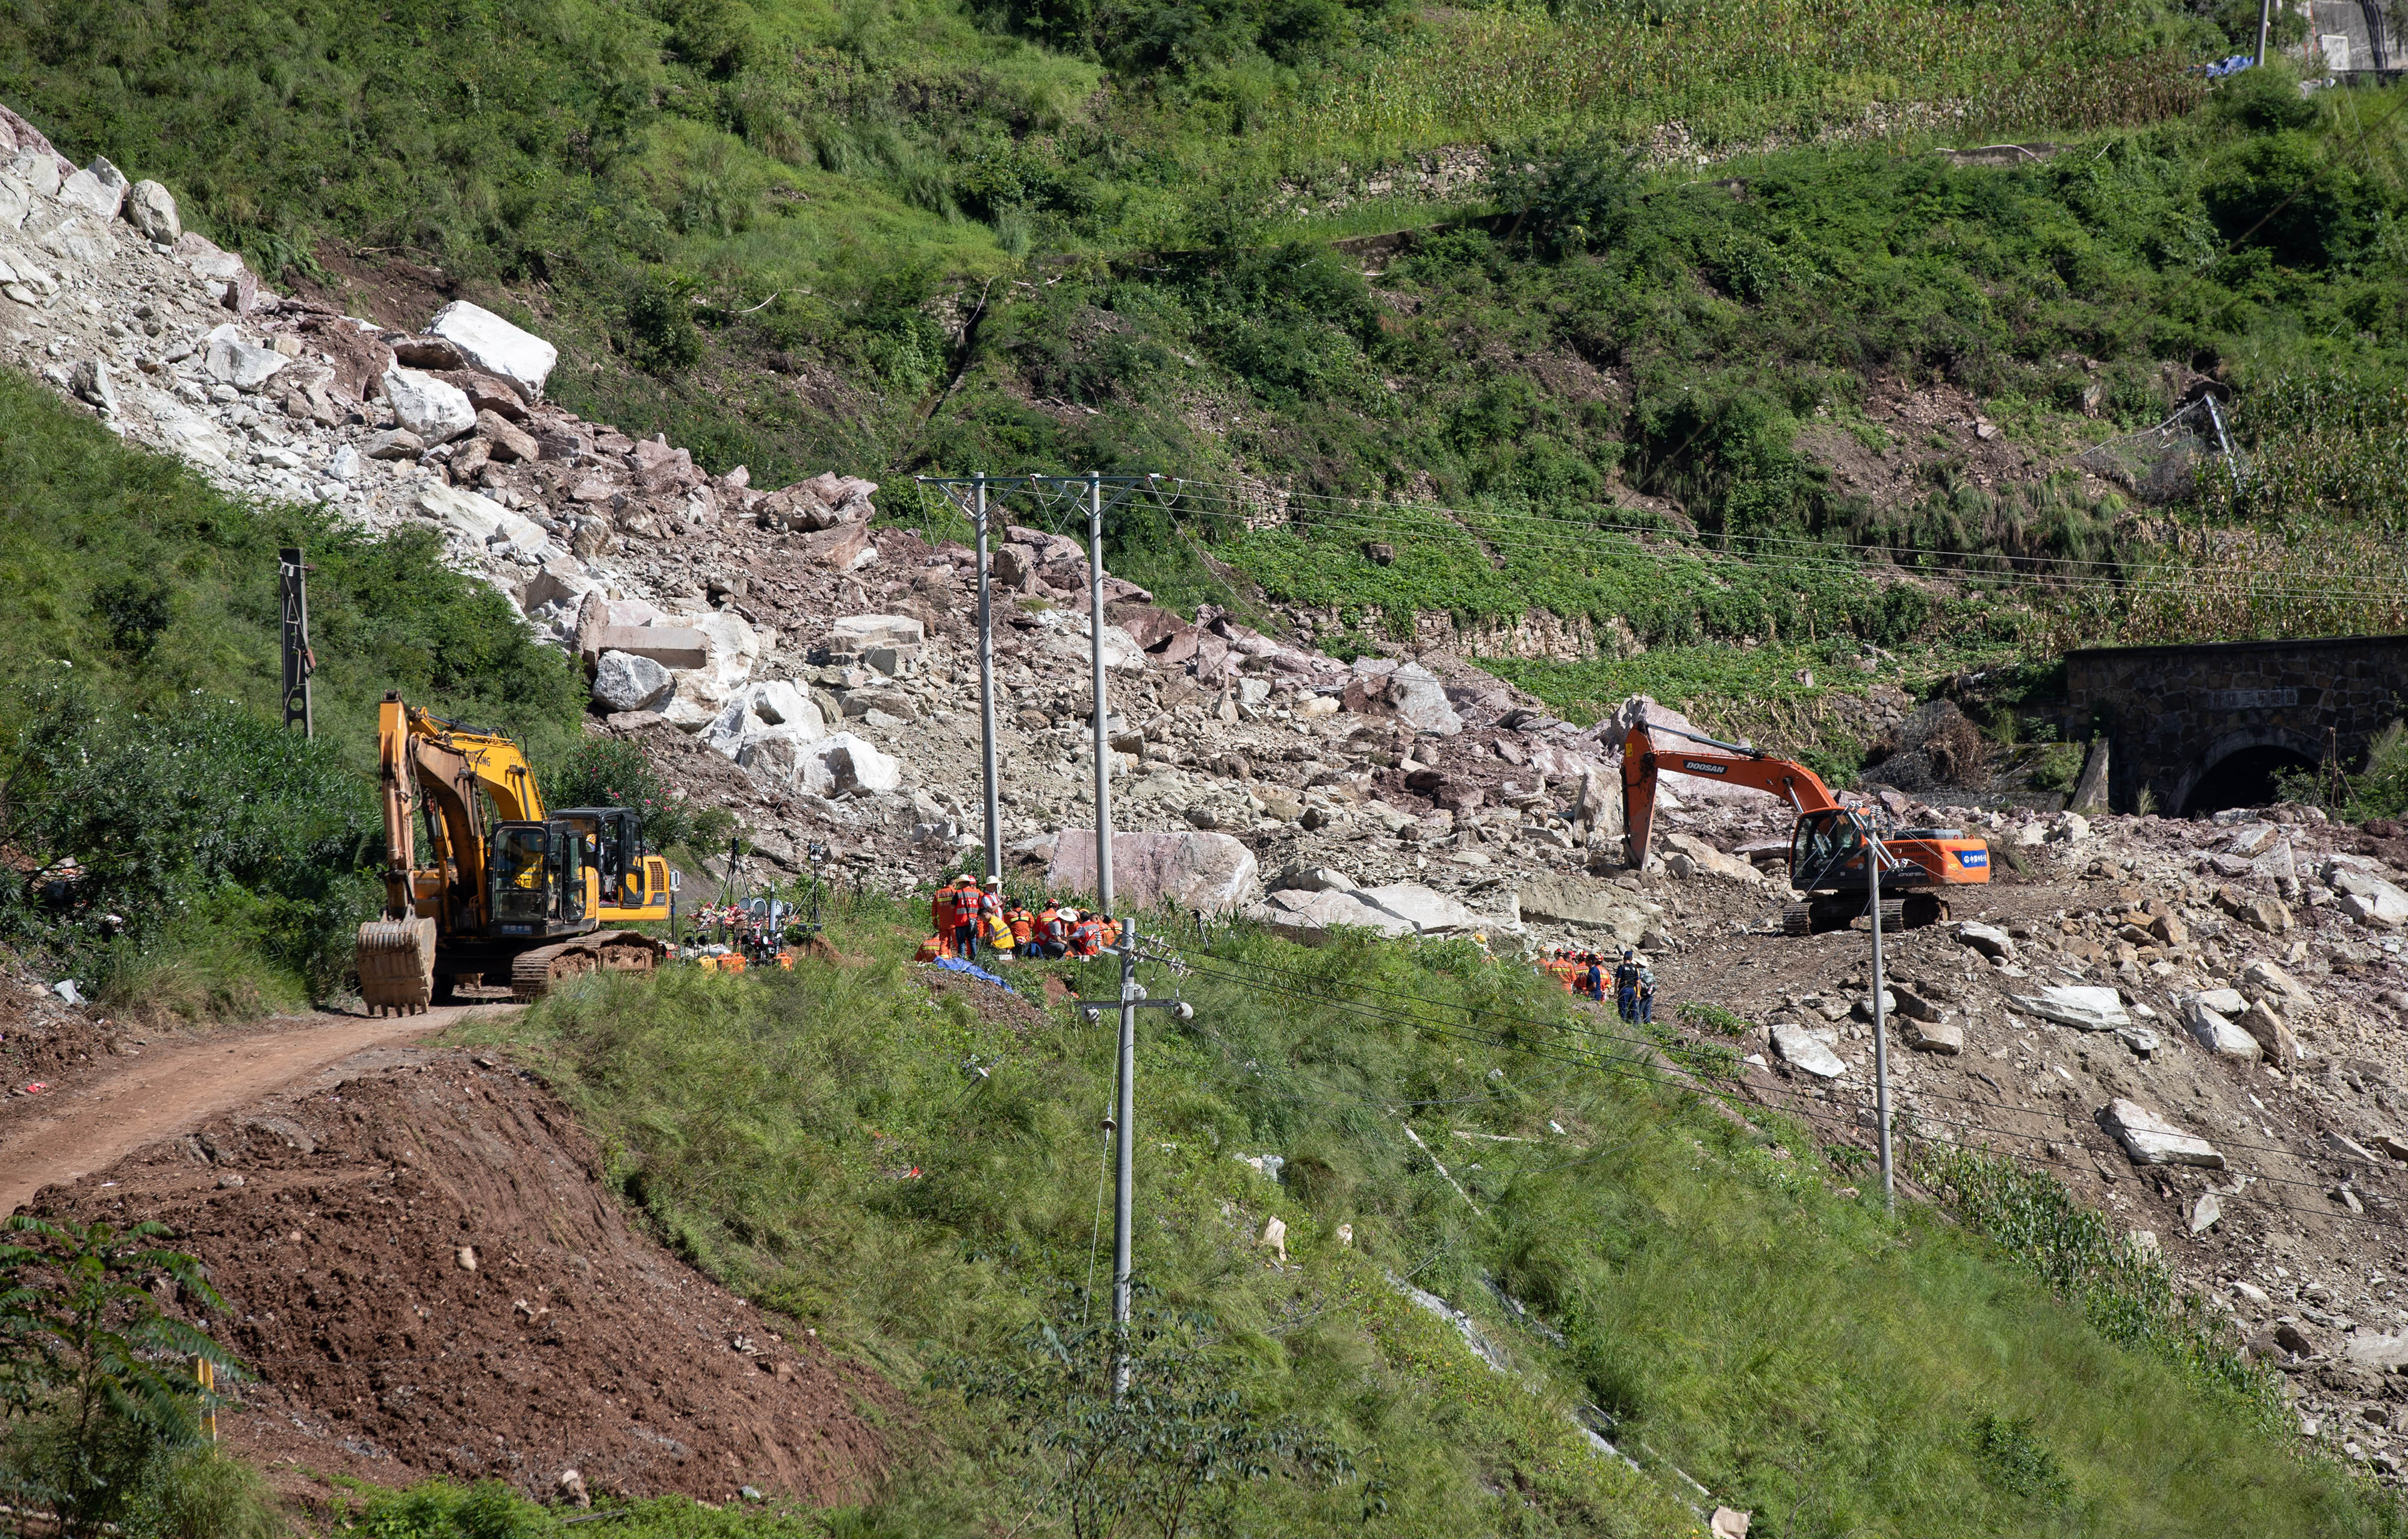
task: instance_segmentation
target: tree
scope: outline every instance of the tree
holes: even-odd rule
[[[11,1428],[12,1474],[20,1498],[53,1507],[72,1539],[91,1539],[120,1517],[135,1495],[143,1470],[161,1450],[190,1446],[200,1442],[200,1413],[212,1402],[186,1364],[201,1358],[230,1377],[240,1371],[236,1359],[204,1331],[165,1315],[150,1287],[164,1281],[207,1308],[223,1307],[194,1257],[153,1244],[173,1231],[152,1220],[124,1228],[17,1215],[6,1221],[12,1243],[0,1244],[0,1415]]]

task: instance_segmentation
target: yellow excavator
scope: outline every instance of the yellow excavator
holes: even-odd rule
[[[385,913],[358,929],[357,962],[362,994],[371,1013],[413,1014],[452,999],[459,985],[507,983],[514,998],[532,1000],[564,979],[599,971],[652,972],[665,947],[644,933],[605,927],[670,917],[670,875],[666,859],[644,852],[639,814],[624,807],[572,809],[547,814],[532,767],[515,741],[431,715],[388,692],[379,712],[380,777],[388,850]],[[422,829],[429,864],[419,864]]]

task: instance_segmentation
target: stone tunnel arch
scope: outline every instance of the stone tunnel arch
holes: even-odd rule
[[[2229,807],[2260,805],[2278,798],[2272,784],[2274,773],[2286,770],[2315,770],[2322,760],[2324,746],[2299,731],[2270,724],[2230,732],[2212,742],[2197,765],[2182,774],[2170,814],[2199,817]]]

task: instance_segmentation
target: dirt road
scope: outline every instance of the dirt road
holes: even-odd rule
[[[191,1129],[213,1115],[241,1107],[289,1083],[365,1050],[418,1041],[441,1032],[479,1005],[435,1008],[421,1015],[378,1018],[333,1014],[310,1015],[271,1030],[188,1041],[163,1042],[54,1092],[30,1115],[21,1115],[0,1129],[0,1215],[15,1212],[43,1186],[65,1182],[110,1165],[146,1143]]]

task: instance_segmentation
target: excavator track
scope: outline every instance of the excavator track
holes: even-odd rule
[[[417,1014],[427,1010],[433,998],[437,926],[432,918],[367,921],[358,928],[356,954],[362,997],[371,1014]]]
[[[1783,934],[1795,938],[1851,928],[1857,919],[1866,917],[1870,910],[1860,895],[1818,898],[1787,907],[1782,916]],[[1913,893],[1900,898],[1884,899],[1881,905],[1881,920],[1885,932],[1920,928],[1946,920],[1951,913],[1947,900],[1935,893]]]
[[[565,981],[596,971],[650,973],[655,971],[661,944],[638,931],[606,931],[525,951],[512,960],[511,986],[514,999],[532,1001]]]

